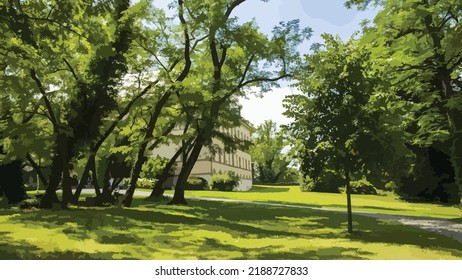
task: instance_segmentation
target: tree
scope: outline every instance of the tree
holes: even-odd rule
[[[454,178],[459,190],[459,196],[462,197],[462,101],[460,93],[462,86],[462,48],[460,44],[462,33],[460,26],[462,15],[462,4],[455,0],[411,0],[401,1],[390,0],[381,2],[383,9],[376,17],[373,25],[366,29],[366,33],[363,40],[371,45],[372,57],[375,62],[374,68],[377,75],[381,75],[389,82],[388,91],[393,92],[400,97],[399,103],[413,103],[411,110],[414,115],[414,121],[408,124],[407,131],[412,134],[413,138],[410,144],[422,147],[430,147],[435,148],[449,155],[454,169]],[[354,0],[350,4],[366,5],[368,1]]]
[[[136,81],[132,84],[144,85],[144,89],[139,90],[139,94],[131,95],[128,76],[136,72],[135,68],[141,64],[142,54],[133,52],[133,40],[142,23],[141,17],[145,15],[144,9],[149,5],[149,1],[141,1],[133,5],[125,0],[92,2],[90,5],[84,1],[61,1],[57,3],[35,3],[12,1],[0,7],[2,26],[6,34],[3,38],[7,74],[6,83],[10,96],[14,100],[25,100],[22,126],[43,117],[49,122],[52,132],[48,139],[52,144],[50,175],[46,192],[41,202],[42,207],[51,207],[52,202],[57,202],[56,190],[60,184],[63,188],[62,207],[65,208],[69,202],[78,200],[83,183],[90,173],[96,176],[97,165],[95,161],[99,149],[118,124],[129,112],[134,103],[150,90],[156,82]],[[78,191],[72,197],[70,173],[78,158],[83,156],[88,158]],[[40,152],[33,149],[27,155],[28,161],[33,161]],[[22,89],[28,95],[20,94]]]
[[[286,115],[295,120],[288,127],[297,151],[296,155],[300,158],[302,174],[315,182],[321,179],[326,170],[332,170],[336,173],[346,186],[348,221],[348,232],[353,232],[351,193],[351,182],[355,176],[359,177],[380,166],[387,167],[393,165],[398,161],[396,155],[402,155],[403,146],[398,133],[398,142],[393,139],[393,133],[394,126],[386,127],[380,125],[383,120],[380,111],[387,108],[377,110],[375,106],[379,104],[378,100],[383,101],[381,92],[375,92],[374,86],[378,83],[377,78],[368,76],[366,69],[368,58],[371,53],[352,38],[346,43],[330,35],[324,34],[324,47],[318,50],[314,54],[306,56],[306,60],[297,76],[297,87],[304,93],[290,96],[285,100]],[[399,108],[395,108],[395,120],[403,111]],[[387,159],[389,151],[391,159]]]
[[[236,18],[231,17],[234,9],[246,0],[223,1],[208,1],[184,3],[192,20],[186,20],[192,25],[191,30],[196,30],[206,35],[206,39],[201,46],[203,51],[200,57],[195,57],[196,65],[194,71],[186,81],[190,87],[194,83],[202,92],[201,103],[203,109],[197,116],[197,139],[182,167],[175,188],[175,192],[170,204],[185,204],[184,187],[203,146],[209,146],[216,133],[217,121],[222,110],[234,98],[243,94],[245,89],[252,85],[259,87],[264,91],[275,85],[277,81],[290,77],[298,57],[295,47],[310,35],[310,29],[300,29],[297,21],[291,21],[274,28],[272,38],[268,38],[258,30],[254,22],[242,24],[237,24]]]
[[[254,178],[261,182],[268,183],[276,183],[284,175],[288,168],[290,162],[283,153],[282,151],[287,145],[287,144],[282,133],[277,131],[276,123],[271,120],[266,120],[264,123],[257,127],[250,151],[254,165],[253,167],[254,171]]]

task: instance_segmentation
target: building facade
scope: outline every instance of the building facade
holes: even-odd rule
[[[218,147],[217,151],[213,154],[207,147],[203,147],[199,156],[192,170],[191,175],[203,178],[209,182],[212,175],[219,173],[224,173],[228,171],[232,171],[239,177],[240,181],[237,190],[240,191],[244,191],[249,190],[252,186],[252,162],[250,154],[246,151],[241,150],[237,150],[232,153],[228,153],[224,151],[224,145],[222,141],[218,139],[213,139],[214,146]],[[241,126],[227,129],[225,128],[220,128],[220,131],[227,134],[232,137],[237,139],[251,141],[251,135],[254,129],[251,125],[245,122],[241,122]],[[167,158],[172,157],[179,148],[178,145],[168,145],[157,148],[153,152],[153,156],[159,155]],[[175,185],[177,178],[182,166],[182,159],[178,159],[174,175],[166,181],[166,187],[170,187]],[[181,133],[179,130],[174,133]]]

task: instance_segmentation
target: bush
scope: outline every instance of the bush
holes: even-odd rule
[[[207,189],[208,185],[207,181],[203,178],[194,176],[190,176],[187,181],[186,190],[203,190]]]
[[[29,198],[21,201],[18,205],[19,208],[21,209],[25,209],[40,208],[40,202],[39,198],[35,197],[36,198]]]
[[[304,177],[301,183],[301,190],[304,191],[321,192],[336,193],[340,193],[339,188],[345,185],[345,180],[339,175],[335,172],[331,170],[327,170],[322,172],[320,176],[314,179],[308,176]]]
[[[138,188],[151,189],[153,188],[155,184],[155,180],[148,179],[146,178],[139,178],[137,182],[137,186]]]
[[[360,179],[362,180],[352,181],[350,183],[352,192],[350,193],[355,194],[364,194],[377,195],[377,191],[371,183],[364,178]]]
[[[9,204],[14,204],[18,203],[27,198],[27,195],[24,187],[21,169],[22,162],[18,160],[5,164],[0,164],[0,191],[7,199]]]
[[[225,191],[232,191],[236,189],[239,183],[239,177],[233,172],[227,172],[223,174],[213,174],[210,180],[210,187],[212,190]]]
[[[416,161],[410,173],[401,179],[401,184],[399,184],[395,191],[403,199],[411,201],[419,201],[434,202],[454,204],[458,204],[461,198],[458,187],[455,183],[455,174],[449,156],[442,152],[430,147],[425,149],[415,149]]]

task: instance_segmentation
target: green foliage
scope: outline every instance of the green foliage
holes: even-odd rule
[[[28,209],[39,208],[40,206],[40,202],[39,198],[35,197],[33,198],[31,198],[25,199],[18,204],[17,206],[21,209]]]
[[[204,178],[195,176],[189,176],[188,180],[187,181],[187,186],[184,188],[187,190],[204,190],[208,188],[208,183]]]
[[[414,152],[417,156],[416,162],[408,175],[401,178],[401,183],[395,190],[400,196],[407,200],[416,201],[431,201],[443,203],[457,204],[460,200],[460,196],[458,192],[458,188],[454,182],[454,171],[448,156],[440,151],[431,148],[415,149],[414,147]]]
[[[313,179],[308,176],[304,177],[301,183],[301,190],[304,191],[321,192],[336,193],[340,192],[339,188],[345,186],[345,179],[340,175],[336,172],[332,170],[325,170],[315,179]]]
[[[145,161],[142,168],[142,172],[140,174],[141,178],[149,178],[153,179],[157,177],[157,176],[161,174],[169,160],[170,159],[166,158],[157,156],[155,157],[151,157]]]
[[[405,108],[396,107],[391,110],[378,105],[389,98],[376,89],[379,78],[367,75],[367,63],[371,52],[352,39],[346,43],[329,35],[323,35],[325,41],[324,48],[308,56],[297,77],[299,81],[297,85],[303,93],[290,96],[285,99],[286,115],[294,119],[293,123],[286,126],[291,141],[294,146],[293,156],[299,160],[302,174],[311,178],[316,182],[323,182],[322,177],[331,178],[329,170],[335,170],[342,177],[346,178],[358,173],[366,174],[368,171],[381,172],[385,170],[390,174],[403,172],[406,154],[402,121],[382,125],[388,118],[396,120],[403,120],[402,115],[405,115]],[[382,117],[382,111],[387,111],[387,117]]]
[[[462,112],[459,105],[460,91],[462,84],[462,47],[460,43],[462,34],[459,24],[462,13],[462,5],[460,1],[454,0],[435,1],[389,0],[383,2],[382,9],[376,17],[373,25],[365,29],[365,33],[362,39],[364,45],[370,45],[371,54],[370,71],[375,75],[383,77],[381,87],[386,91],[400,98],[393,100],[393,107],[408,106],[408,120],[404,129],[409,136],[408,145],[412,151],[421,147],[443,147],[444,152],[450,155],[450,159],[454,170],[454,181],[462,194],[462,160],[460,156],[462,147]],[[370,1],[357,0],[348,2],[356,4],[363,4]],[[420,156],[415,154],[416,159]]]
[[[137,182],[137,187],[144,189],[152,189],[154,186],[156,181],[152,179],[144,178],[139,178]]]
[[[240,180],[239,177],[233,172],[229,171],[222,174],[217,173],[212,175],[209,184],[210,189],[220,191],[233,191],[238,185]]]
[[[362,194],[377,195],[377,191],[373,185],[373,184],[368,181],[364,176],[362,179],[353,181],[350,181],[352,194]]]
[[[276,183],[286,174],[290,161],[282,151],[287,145],[284,135],[280,132],[277,131],[276,123],[271,120],[266,120],[264,123],[257,127],[252,140],[252,145],[249,152],[254,163],[253,170],[255,179],[260,182],[269,183]]]

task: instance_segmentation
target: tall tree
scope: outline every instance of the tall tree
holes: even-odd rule
[[[217,130],[217,121],[221,111],[232,98],[244,94],[244,90],[250,86],[256,86],[264,91],[275,85],[277,81],[289,77],[299,56],[295,47],[311,34],[309,29],[301,29],[297,21],[286,22],[274,28],[272,39],[259,32],[254,22],[238,24],[236,18],[232,17],[234,10],[246,0],[224,1],[208,1],[184,3],[188,11],[188,17],[193,19],[195,29],[207,35],[203,45],[204,52],[196,60],[195,72],[188,81],[189,85],[194,84],[201,89],[203,109],[197,117],[197,139],[182,167],[176,184],[174,196],[169,204],[185,204],[184,189],[188,177],[203,147],[211,144]]]
[[[104,119],[117,107],[118,87],[128,68],[126,56],[131,46],[133,23],[138,19],[137,15],[147,2],[143,1],[133,6],[125,0],[101,1],[90,4],[78,1],[61,1],[57,3],[35,3],[12,1],[1,7],[3,25],[6,29],[6,51],[10,53],[16,49],[16,55],[8,55],[9,74],[13,77],[28,77],[30,102],[36,101],[37,92],[41,98],[38,102],[43,102],[44,113],[53,128],[54,148],[51,166],[51,173],[46,192],[41,202],[42,207],[51,207],[52,202],[57,201],[56,190],[60,184],[63,188],[62,205],[64,209],[72,199],[71,182],[69,173],[73,162],[79,151],[98,142]],[[28,75],[14,74],[16,70]]]
[[[412,103],[415,121],[410,124],[408,130],[414,136],[411,144],[423,147],[435,147],[450,155],[452,165],[454,169],[455,182],[458,186],[460,195],[462,198],[462,98],[460,92],[462,85],[462,78],[460,74],[462,69],[462,47],[459,43],[462,39],[461,23],[462,17],[462,2],[455,0],[410,0],[402,1],[388,0],[381,1],[382,9],[374,20],[374,24],[367,29],[363,40],[372,46],[372,58],[375,62],[376,73],[385,77],[390,83],[388,90],[401,97],[400,102]],[[354,0],[351,4],[366,5],[368,1]]]

